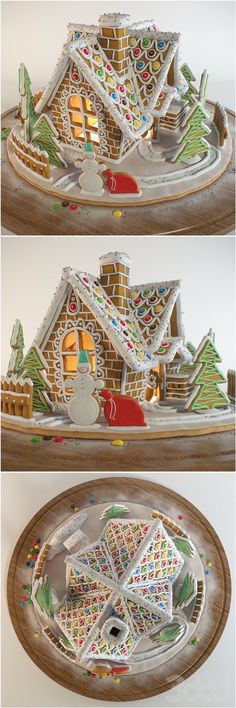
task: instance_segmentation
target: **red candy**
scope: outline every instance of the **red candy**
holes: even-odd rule
[[[74,211],[78,209],[78,206],[75,204],[71,204],[70,206],[70,210]]]

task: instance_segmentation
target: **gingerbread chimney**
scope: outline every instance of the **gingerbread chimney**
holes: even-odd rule
[[[131,19],[128,14],[118,13],[105,13],[99,17],[99,43],[104,50],[109,61],[119,76],[123,76],[126,72],[128,66],[129,48],[129,27],[131,24]]]
[[[119,310],[121,314],[128,314],[129,288],[130,262],[130,258],[125,253],[113,252],[100,257],[99,261],[100,265],[100,280],[101,284],[111,299],[114,304]]]

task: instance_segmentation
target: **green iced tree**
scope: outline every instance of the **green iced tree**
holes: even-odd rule
[[[47,363],[38,347],[33,345],[22,361],[22,367],[23,371],[22,378],[30,378],[33,383],[33,411],[47,412],[52,409],[52,404],[48,396],[47,392],[50,391],[51,386],[46,375]]]
[[[185,410],[190,411],[201,411],[215,408],[228,406],[230,403],[228,396],[219,388],[218,384],[222,384],[226,382],[224,375],[220,372],[216,364],[222,361],[216,349],[211,337],[207,334],[203,339],[198,349],[195,354],[193,361],[195,366],[194,371],[188,382],[195,386],[185,406]]]
[[[58,133],[49,117],[45,114],[41,114],[34,125],[33,140],[34,144],[38,145],[40,149],[46,151],[49,157],[49,162],[53,165],[59,167],[63,166],[63,167],[67,166],[61,155],[62,149],[57,139]]]
[[[14,323],[11,336],[10,343],[12,350],[8,366],[8,372],[7,372],[9,376],[15,374],[20,375],[22,367],[24,344],[23,328],[21,322],[17,319]]]
[[[183,99],[187,101],[188,102],[190,106],[194,104],[198,93],[196,88],[193,84],[196,80],[191,70],[187,64],[184,64],[181,68],[181,72],[185,79],[188,85],[188,89],[187,90],[183,96]]]
[[[184,123],[185,129],[178,141],[179,147],[173,158],[172,162],[185,161],[206,152],[210,149],[210,144],[205,140],[204,136],[209,135],[211,131],[204,122],[204,120],[208,119],[208,115],[203,107],[200,103],[196,103],[193,107],[190,113],[186,118]]]
[[[20,96],[19,113],[24,125],[24,136],[26,141],[29,142],[31,141],[33,132],[33,128],[37,118],[34,107],[34,100],[33,95],[31,89],[31,83],[30,79],[29,74],[24,64],[21,64],[19,70],[19,90]]]
[[[204,71],[201,75],[200,85],[199,90],[199,99],[198,99],[202,106],[204,106],[206,101],[207,88],[208,84],[208,80],[209,76],[206,69]]]

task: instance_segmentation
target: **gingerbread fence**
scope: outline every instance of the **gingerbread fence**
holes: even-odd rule
[[[18,416],[29,419],[32,418],[33,410],[33,382],[29,379],[18,378],[14,375],[12,376],[3,378],[1,382],[1,412],[14,416]]]
[[[42,547],[39,554],[38,558],[36,562],[34,572],[33,571],[32,585],[34,584],[35,580],[39,579],[42,575],[47,556],[50,546],[50,544],[45,543]]]
[[[222,147],[228,135],[228,121],[226,112],[224,107],[218,102],[217,102],[215,106],[215,108],[213,120],[214,123],[217,128],[219,134],[220,146]]]
[[[227,393],[230,399],[236,400],[235,399],[235,382],[236,374],[235,370],[228,370],[227,375]]]
[[[153,510],[152,514],[152,518],[159,518],[165,526],[172,530],[174,534],[179,536],[182,537],[187,538],[187,534],[186,533],[181,527],[174,523],[171,519],[160,512],[159,511]]]
[[[191,622],[195,624],[198,620],[202,610],[203,604],[203,590],[204,592],[203,586],[203,582],[201,581],[197,581],[197,595],[196,595],[194,608],[191,620]]]
[[[23,163],[27,167],[33,172],[39,174],[43,177],[47,179],[51,177],[51,167],[50,167],[48,154],[44,151],[30,143],[26,143],[12,132],[10,137],[11,139],[11,145],[14,153]]]

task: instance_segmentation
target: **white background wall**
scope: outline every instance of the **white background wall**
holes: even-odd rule
[[[9,344],[12,326],[17,317],[21,320],[24,328],[26,349],[30,346],[38,328],[45,315],[60,278],[63,267],[70,266],[98,275],[99,271],[98,257],[112,250],[119,250],[128,253],[131,259],[131,284],[182,278],[183,284],[182,298],[186,338],[198,345],[211,326],[216,331],[216,345],[223,359],[222,370],[226,373],[228,368],[234,368],[234,339],[233,334],[234,312],[234,239],[230,237],[157,237],[121,237],[117,238],[95,237],[60,237],[56,238],[44,237],[4,237],[2,241],[2,333],[2,373],[6,372],[10,351]]]
[[[2,3],[2,35],[3,39],[2,50],[3,65],[2,110],[6,110],[18,103],[18,69],[20,62],[25,62],[31,77],[33,90],[39,90],[49,79],[61,52],[63,44],[66,40],[66,27],[69,22],[96,23],[100,14],[111,11],[129,12],[134,21],[147,18],[155,18],[158,26],[162,31],[176,31],[182,33],[181,52],[181,59],[190,65],[197,78],[206,67],[209,72],[209,97],[213,100],[219,100],[230,108],[234,108],[234,2],[230,0],[218,1],[213,0],[159,1],[106,0],[80,2],[56,1],[26,2],[8,0]]]
[[[25,652],[16,637],[8,613],[6,601],[6,583],[7,571],[13,549],[20,534],[33,515],[46,503],[55,496],[70,487],[96,477],[96,473],[64,474],[24,474],[3,474],[3,500],[4,516],[2,568],[3,576],[3,619],[4,643],[2,651],[4,684],[3,688],[2,705],[6,708],[60,707],[97,708],[105,706],[111,708],[111,702],[103,702],[81,696],[67,690],[54,682],[37,668]],[[195,674],[175,688],[161,695],[139,701],[115,704],[118,708],[141,707],[155,708],[174,707],[186,708],[195,707],[228,708],[234,706],[234,600],[232,599],[230,615],[222,636],[213,653]],[[193,503],[206,516],[217,532],[225,548],[233,579],[235,564],[233,539],[234,535],[234,475],[225,473],[215,474],[187,474],[130,473],[129,476],[149,479],[173,489]],[[100,476],[114,476],[108,472]],[[199,625],[199,637],[202,632]],[[212,582],[214,570],[212,568]]]

